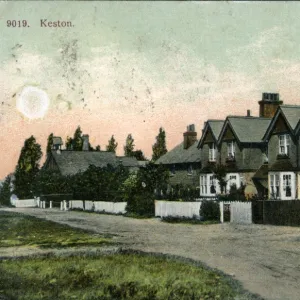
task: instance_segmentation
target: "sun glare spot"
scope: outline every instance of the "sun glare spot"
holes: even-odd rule
[[[49,105],[49,98],[46,92],[36,87],[30,86],[28,86],[24,88],[18,96],[16,104],[17,109],[25,116],[30,119],[34,119],[43,118],[45,115],[48,109]]]

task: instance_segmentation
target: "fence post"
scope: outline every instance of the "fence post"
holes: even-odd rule
[[[50,201],[50,205],[49,207],[51,210],[52,206],[52,201]]]
[[[220,222],[223,223],[224,223],[224,204],[222,200],[220,203]]]
[[[63,210],[63,202],[61,200],[60,205],[60,210]]]

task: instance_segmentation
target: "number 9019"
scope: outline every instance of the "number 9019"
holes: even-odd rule
[[[7,27],[29,27],[28,22],[25,20],[7,20]]]

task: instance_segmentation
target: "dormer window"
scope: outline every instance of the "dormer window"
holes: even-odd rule
[[[290,138],[289,134],[285,134],[283,135],[279,135],[279,154],[282,155],[287,155],[287,156],[289,155],[290,143]]]
[[[216,150],[215,143],[211,143],[209,146],[209,161],[212,162],[216,161]]]
[[[227,153],[228,159],[232,159],[233,160],[235,156],[235,148],[234,141],[231,141],[227,143]]]

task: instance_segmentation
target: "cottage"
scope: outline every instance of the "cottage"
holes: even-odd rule
[[[202,131],[202,136],[197,146],[201,151],[201,161],[202,167],[200,171],[200,198],[213,198],[220,192],[220,188],[218,183],[213,172],[217,163],[219,162],[220,158],[220,153],[218,145],[218,139],[222,128],[224,124],[224,120],[209,120],[204,123],[204,127]]]
[[[136,172],[140,167],[140,165],[135,157],[117,157],[114,152],[100,151],[89,151],[89,139],[88,135],[83,135],[83,151],[61,150],[62,143],[61,138],[57,138],[53,139],[52,151],[48,154],[47,159],[43,167],[45,169],[58,171],[61,175],[73,175],[82,172],[86,171],[91,164],[97,167],[105,167],[108,165],[115,167],[120,164],[129,169],[130,172]]]
[[[300,179],[299,174],[300,169],[299,156],[300,152],[299,137],[299,132],[300,126],[299,122],[300,118],[300,106],[292,105],[282,105],[277,108],[275,115],[264,136],[264,140],[268,145],[268,157],[269,163],[268,172],[269,194],[269,199],[274,199],[289,200],[299,198],[300,196],[298,191]]]
[[[181,143],[161,157],[154,164],[161,164],[166,166],[170,171],[170,184],[174,186],[179,184],[191,186],[195,188],[198,187],[199,179],[199,171],[201,167],[200,156],[200,151],[197,147],[198,143],[197,138],[197,133],[195,130],[195,126],[192,124],[187,127],[187,131],[183,135],[183,142]]]

